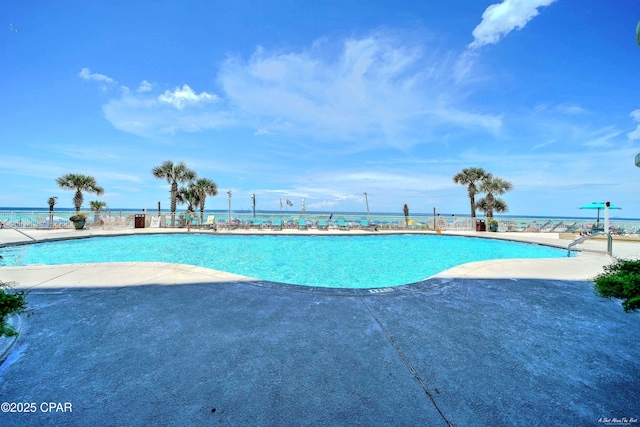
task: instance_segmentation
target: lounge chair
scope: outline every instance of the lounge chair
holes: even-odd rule
[[[565,226],[563,221],[558,222],[560,223],[554,225],[551,229],[552,232],[562,232],[568,228]]]
[[[553,225],[552,221],[547,221],[545,224],[539,227],[539,231],[542,232],[548,232],[552,231],[553,227]]]
[[[628,237],[635,236],[640,236],[640,228],[638,227],[635,227],[631,228],[625,229],[624,234],[626,236],[630,236]]]
[[[328,230],[328,224],[323,220],[319,220],[317,223],[316,228],[319,230]]]
[[[274,230],[282,230],[283,226],[282,220],[280,219],[276,219],[272,221],[271,225],[271,229]]]
[[[620,236],[625,235],[626,232],[625,227],[624,225],[618,225],[612,224],[611,226],[610,224],[610,229],[609,233],[612,235],[616,235]]]
[[[202,225],[206,226],[214,231],[216,231],[217,230],[215,218],[215,215],[209,215],[207,218],[206,222]]]
[[[539,231],[537,221],[533,221],[526,226],[524,231],[531,232],[535,232]]]
[[[340,219],[337,221],[338,229],[343,230],[349,231],[349,228],[343,219]]]
[[[377,225],[371,224],[366,220],[361,220],[360,223],[361,224],[360,228],[363,229],[370,231],[377,231]]]
[[[336,229],[338,229],[338,221],[333,219],[331,220],[326,221],[328,226],[327,228]]]
[[[515,221],[510,220],[506,220],[502,222],[504,229],[504,231],[508,232],[517,231],[517,227]]]
[[[567,226],[567,230],[565,230],[569,233],[574,233],[580,229],[580,226],[579,226],[577,221]]]
[[[298,230],[307,230],[308,228],[306,221],[307,220],[301,219],[299,219],[298,222]]]

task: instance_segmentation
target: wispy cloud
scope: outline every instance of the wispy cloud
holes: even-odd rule
[[[143,80],[140,84],[136,91],[139,92],[148,92],[152,90],[154,85],[146,80]]]
[[[636,109],[630,113],[630,116],[634,121],[639,123],[634,131],[628,133],[627,136],[629,140],[633,141],[640,140],[640,109]]]
[[[186,132],[195,132],[207,129],[230,125],[233,121],[227,112],[218,107],[206,109],[186,107],[199,107],[203,103],[214,103],[219,97],[205,92],[197,94],[186,85],[181,89],[174,91],[168,91],[156,97],[150,97],[137,94],[125,93],[119,98],[113,99],[103,106],[105,117],[118,129],[141,136],[150,137],[160,134],[172,134],[179,131]]]
[[[91,80],[100,82],[106,85],[116,85],[117,81],[103,74],[97,73],[91,73],[90,68],[82,68],[78,76],[86,80]]]
[[[473,30],[474,41],[469,46],[472,50],[488,44],[496,44],[503,37],[515,29],[519,30],[525,27],[529,21],[539,14],[538,8],[550,5],[556,0],[504,0],[503,2],[490,5],[483,14],[481,23]]]
[[[136,92],[124,91],[119,98],[112,99],[103,108],[106,116],[116,128],[141,135],[182,131],[190,132],[233,125],[251,128],[256,136],[305,138],[359,150],[387,146],[403,149],[419,144],[437,141],[437,134],[447,132],[453,127],[463,131],[498,132],[502,125],[502,115],[470,109],[465,105],[467,93],[459,89],[454,76],[454,58],[448,53],[442,53],[411,40],[378,32],[367,37],[346,39],[336,44],[321,39],[305,50],[294,52],[273,52],[260,47],[247,59],[232,55],[222,63],[217,74],[217,81],[222,91],[219,95],[209,91],[197,92],[187,84],[154,96],[152,87],[145,81]]]
[[[595,137],[585,142],[584,145],[588,147],[600,148],[605,147],[613,147],[618,136],[623,132],[612,127],[608,127],[601,130],[598,135],[595,135]]]
[[[586,110],[580,106],[576,104],[572,103],[564,103],[557,106],[556,105],[556,110],[561,113],[569,115],[580,115],[586,113]]]
[[[219,81],[228,99],[243,111],[258,117],[264,124],[259,133],[308,136],[327,141],[353,141],[366,138],[369,144],[404,146],[412,144],[411,126],[419,121],[435,127],[446,125],[470,126],[492,131],[500,126],[500,117],[463,111],[454,101],[458,95],[450,78],[450,63],[441,57],[426,54],[427,47],[404,44],[397,40],[378,35],[365,38],[346,40],[338,57],[333,58],[323,50],[323,43],[317,43],[308,51],[297,53],[271,53],[260,47],[248,61],[230,57],[223,65],[219,74]]]
[[[100,160],[113,159],[118,159],[119,156],[107,150],[96,150],[95,148],[84,145],[58,144],[51,144],[47,145],[43,144],[38,144],[34,146],[41,150],[45,150],[61,154],[68,157],[85,160],[96,159]]]
[[[158,101],[169,104],[180,110],[184,109],[187,106],[193,106],[205,103],[218,101],[219,99],[217,95],[204,92],[197,94],[185,83],[182,88],[177,88],[172,91],[168,90],[158,97]]]

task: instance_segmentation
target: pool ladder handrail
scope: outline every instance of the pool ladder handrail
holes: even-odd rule
[[[601,235],[607,235],[607,254],[612,256],[612,235],[609,233],[601,232],[597,232],[589,235],[582,236],[570,243],[567,248],[567,257],[569,257],[571,253],[572,247],[576,245],[584,242],[596,236]]]
[[[7,227],[16,231],[33,240],[37,242],[39,240],[25,233],[12,225],[7,223],[8,222],[3,222],[2,225],[3,227]]]

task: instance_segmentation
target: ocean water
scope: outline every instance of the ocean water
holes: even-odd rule
[[[337,288],[375,288],[397,286],[416,282],[455,266],[474,261],[513,258],[553,258],[566,256],[566,250],[528,244],[479,238],[427,235],[318,236],[228,235],[181,234],[177,235],[149,235],[110,237],[101,237],[0,248],[0,265],[13,266],[36,264],[67,264],[101,262],[165,262],[195,265],[266,280],[298,285]]]

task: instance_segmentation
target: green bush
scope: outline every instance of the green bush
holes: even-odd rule
[[[606,266],[603,273],[597,276],[594,280],[596,292],[603,297],[624,299],[622,304],[625,311],[630,311],[640,308],[640,260],[624,260],[618,259],[612,264]]]
[[[11,283],[0,282],[0,336],[6,335],[7,336],[12,336],[17,335],[17,332],[11,327],[5,323],[6,316],[15,313],[23,313],[26,309],[27,305],[26,298],[26,291],[15,291],[9,292],[5,289],[11,288]]]

